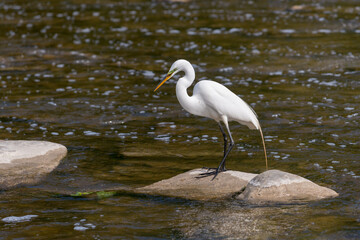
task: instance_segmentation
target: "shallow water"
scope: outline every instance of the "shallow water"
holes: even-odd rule
[[[18,188],[0,193],[0,219],[17,215],[21,221],[0,221],[1,239],[36,237],[40,239],[58,238],[125,239],[172,238],[181,239],[358,239],[360,235],[359,109],[360,87],[360,8],[357,1],[306,1],[298,2],[278,1],[189,1],[184,3],[167,1],[47,1],[27,2],[14,0],[0,2],[0,139],[48,140],[64,144],[70,151],[58,168],[38,185]],[[222,137],[217,125],[213,120],[193,116],[182,110],[175,96],[175,79],[166,84],[155,94],[153,90],[175,60],[184,57],[194,64],[197,79],[212,79],[225,85],[249,103],[258,114],[266,140],[270,167],[297,174],[335,190],[341,195],[337,198],[304,205],[250,206],[233,200],[225,202],[200,202],[169,198],[133,195],[123,191],[109,197],[78,197],[70,195],[78,192],[133,188],[146,185],[197,167],[218,165],[222,154]],[[265,170],[260,134],[236,123],[230,123],[236,145],[229,157],[228,169],[259,173]]]

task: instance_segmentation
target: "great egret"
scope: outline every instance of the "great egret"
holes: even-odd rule
[[[162,86],[165,82],[171,78],[177,73],[182,71],[186,75],[178,80],[176,86],[176,95],[182,107],[191,114],[211,118],[217,122],[223,135],[224,141],[224,154],[219,166],[212,171],[209,171],[200,175],[200,177],[204,177],[214,175],[213,179],[221,172],[226,171],[225,164],[226,159],[229,153],[232,149],[234,145],[234,141],[229,128],[228,121],[235,121],[250,128],[259,130],[261,135],[264,149],[266,165],[266,170],[268,167],[266,149],[262,130],[255,111],[243,100],[224,86],[216,82],[208,80],[204,80],[200,81],[194,86],[193,95],[189,96],[186,89],[191,86],[195,78],[195,71],[191,64],[186,60],[181,59],[174,62],[164,80],[155,88],[154,92]],[[230,140],[229,147],[227,147],[227,137],[220,122],[223,122],[227,130]]]

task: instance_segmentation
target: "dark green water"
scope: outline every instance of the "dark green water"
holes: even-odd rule
[[[0,2],[0,139],[47,140],[64,144],[70,151],[58,168],[38,185],[0,192],[0,219],[10,216],[38,215],[29,221],[9,223],[0,221],[0,239],[259,239],[360,239],[360,150],[359,146],[360,54],[360,6],[358,1],[193,1],[182,3],[163,1],[5,1]],[[170,198],[133,195],[121,192],[109,198],[87,197],[72,197],[67,194],[84,191],[131,188],[143,186],[197,167],[218,165],[222,154],[222,136],[215,121],[190,115],[180,108],[175,95],[175,79],[166,84],[157,93],[152,92],[173,62],[181,57],[194,63],[197,79],[212,79],[225,85],[253,106],[259,117],[266,139],[270,167],[300,175],[340,193],[339,198],[302,205],[256,207],[233,201],[218,203],[197,202]],[[229,156],[228,167],[235,170],[258,173],[265,170],[260,134],[232,122],[231,129],[237,145]]]

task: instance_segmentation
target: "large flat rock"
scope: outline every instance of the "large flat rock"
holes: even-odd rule
[[[38,182],[47,174],[57,167],[61,160],[67,155],[67,150],[65,146],[55,143],[44,141],[8,140],[0,140],[0,189],[7,189],[22,184],[34,184]]]
[[[160,181],[145,187],[135,189],[135,192],[156,195],[160,195],[172,197],[176,197],[194,200],[211,200],[228,198],[242,191],[249,181],[257,175],[255,174],[247,173],[236,171],[228,171],[221,173],[212,181],[212,176],[201,178],[196,178],[202,173],[206,172],[206,169],[194,169],[165,180]]]
[[[195,169],[164,180],[160,181],[147,186],[135,189],[135,192],[153,195],[159,195],[172,197],[176,197],[193,200],[216,200],[230,198],[235,198],[251,204],[286,203],[284,204],[301,203],[329,198],[337,197],[339,195],[336,192],[328,188],[320,186],[300,176],[277,170],[270,170],[257,175],[255,174],[229,170],[221,173],[212,181],[212,176],[202,178],[198,178],[199,174],[206,172],[206,169]]]
[[[249,182],[245,189],[237,198],[250,203],[291,203],[306,202],[330,198],[337,197],[338,193],[328,188],[320,186],[305,178],[289,173],[277,170],[269,170],[258,175]]]

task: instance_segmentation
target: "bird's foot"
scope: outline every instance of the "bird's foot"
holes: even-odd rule
[[[200,169],[207,170],[207,172],[212,171],[214,171],[218,168],[216,168],[203,167]]]
[[[205,167],[200,168],[203,169],[207,170],[207,172],[211,171],[215,171],[219,168],[213,168]],[[224,167],[219,171],[222,172],[226,171],[228,170]]]
[[[215,176],[211,179],[213,180],[215,179],[217,175],[221,172],[224,172],[228,170],[225,168],[208,168],[204,167],[201,169],[207,169],[207,172],[202,173],[197,176],[196,178],[202,178],[211,176]]]

